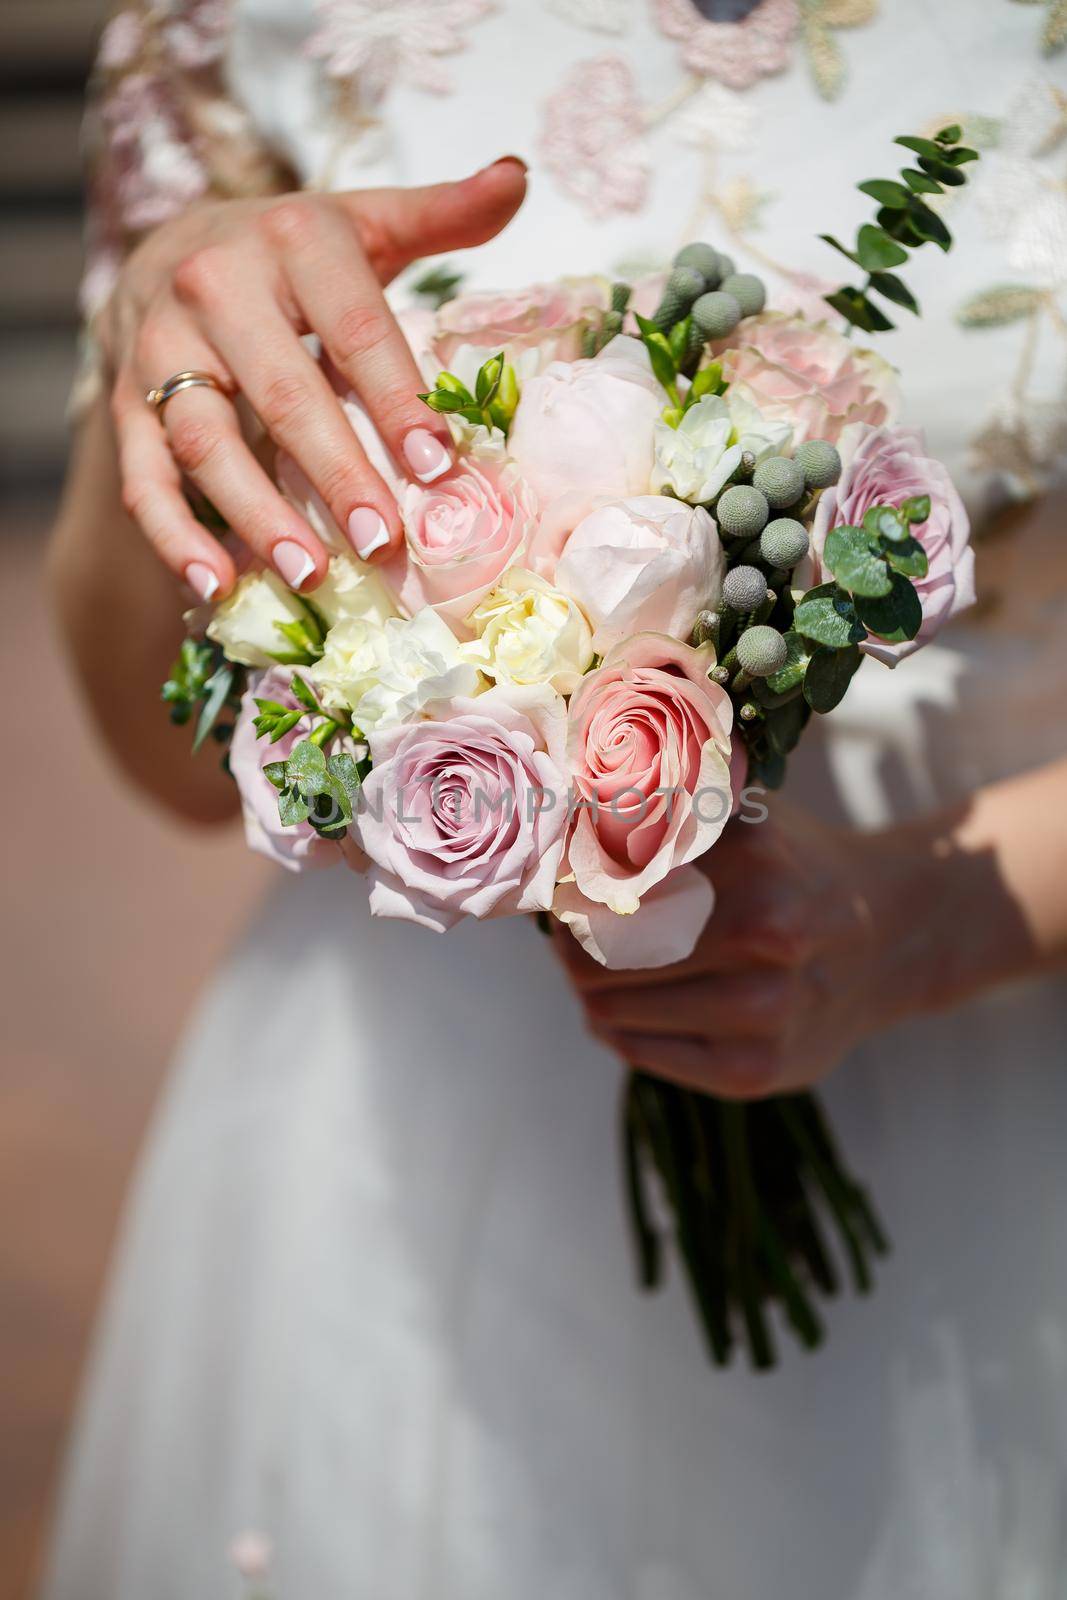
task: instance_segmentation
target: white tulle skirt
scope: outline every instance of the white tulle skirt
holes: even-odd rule
[[[274,1542],[276,1600],[995,1600],[1061,1600],[1067,1563],[1067,1000],[1062,983],[1031,986],[868,1042],[825,1088],[828,1105],[856,1168],[868,1178],[895,1243],[873,1297],[831,1305],[828,1345],[807,1356],[782,1339],[782,1366],[770,1376],[710,1368],[678,1274],[651,1299],[635,1289],[617,1167],[618,1064],[589,1040],[551,951],[530,922],[463,927],[445,936],[369,920],[355,880],[341,871],[287,881],[207,999],[188,1037],[134,1193],[72,1451],[47,1588],[48,1600],[201,1600],[237,1592],[225,1551],[236,1533],[256,1527]],[[956,669],[947,655],[908,727],[929,745],[873,739],[886,680],[855,696],[848,738],[830,754],[852,794],[886,807],[884,776],[939,789],[930,729],[957,785],[972,782],[980,741],[961,746]]]

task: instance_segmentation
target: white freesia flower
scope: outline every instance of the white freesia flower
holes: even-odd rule
[[[343,707],[351,711],[356,725],[364,732],[405,722],[430,714],[435,703],[457,695],[469,697],[477,693],[482,683],[476,666],[466,658],[463,648],[439,614],[427,606],[408,621],[394,616],[380,625],[371,617],[341,619],[328,633],[322,658],[308,673],[327,707]]]
[[[728,390],[724,396],[705,396],[685,412],[677,428],[660,421],[655,428],[655,460],[652,479],[653,488],[659,492],[667,489],[693,505],[712,500],[727,483],[747,452],[757,461],[785,451],[793,433],[788,423],[766,419],[752,402]]]
[[[658,492],[668,489],[683,500],[695,504],[712,500],[726,484],[740,463],[743,449],[733,440],[733,425],[726,403],[718,396],[705,396],[687,410],[676,428],[663,421],[657,422],[654,432],[655,457],[652,476],[652,488]]]
[[[469,657],[477,662],[483,673],[500,683],[516,685],[548,684],[561,694],[570,695],[591,663],[594,655],[590,625],[575,601],[532,572],[514,566],[504,574],[499,584],[481,600],[467,621],[478,638],[465,648]]]
[[[307,613],[299,597],[290,590],[272,570],[261,570],[247,573],[239,579],[232,593],[216,607],[206,629],[207,637],[221,646],[229,660],[248,666],[266,668],[275,664],[275,656],[291,648],[278,625],[307,620]]]

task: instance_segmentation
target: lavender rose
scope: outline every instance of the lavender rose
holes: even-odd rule
[[[969,542],[969,518],[944,464],[926,454],[922,432],[912,429],[871,427],[861,423],[846,430],[838,445],[845,466],[838,484],[821,495],[814,522],[809,567],[797,573],[797,582],[819,583],[830,577],[821,566],[821,555],[829,530],[842,525],[860,526],[868,509],[877,504],[897,505],[909,498],[928,495],[932,506],[927,522],[910,528],[914,537],[923,545],[930,565],[926,578],[912,580],[922,606],[923,622],[916,639],[892,644],[871,636],[860,648],[891,666],[929,641],[953,615],[975,602],[974,554]]]
[[[365,782],[355,826],[357,840],[372,862],[370,903],[373,914],[404,918],[442,932],[466,916],[481,918],[550,908],[563,849],[567,816],[568,779],[565,768],[566,708],[560,697],[544,685],[490,689],[476,699],[457,698],[444,704],[439,719],[370,733],[373,770]]]

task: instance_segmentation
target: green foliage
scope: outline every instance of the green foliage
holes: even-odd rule
[[[263,769],[265,775],[278,792],[279,815],[284,827],[308,822],[326,838],[341,838],[352,820],[359,791],[370,765],[368,761],[357,762],[349,753],[343,751],[327,757],[315,742],[308,739],[297,744],[287,760],[268,763]]]
[[[834,650],[819,647],[812,655],[804,679],[804,698],[813,711],[824,714],[832,710],[844,697],[852,678],[862,661],[862,656],[858,646],[853,645]]]
[[[325,710],[306,681],[298,674],[294,674],[290,683],[290,692],[298,704],[296,708],[266,699],[255,699],[258,715],[253,721],[257,738],[267,737],[271,744],[277,743],[303,720],[310,717],[309,742],[321,748],[325,747],[340,733],[356,733],[347,714],[339,710]]]
[[[450,300],[456,297],[463,279],[463,274],[453,269],[446,263],[438,263],[415,278],[411,284],[411,289],[415,294],[429,303],[434,309],[438,309]]]
[[[959,143],[963,132],[957,124],[942,129],[934,139],[904,135],[894,141],[914,154],[918,164],[900,170],[899,179],[874,178],[857,184],[858,189],[878,204],[875,222],[863,224],[858,230],[854,249],[847,248],[831,235],[819,236],[868,274],[863,286],[845,285],[825,297],[828,304],[853,326],[867,332],[887,331],[895,325],[871,296],[878,296],[919,315],[919,304],[904,282],[889,269],[906,264],[909,251],[931,242],[946,252],[953,242],[948,227],[923,197],[961,186],[966,183],[965,165],[979,158],[976,151]]]
[[[858,618],[855,604],[851,596],[834,582],[826,582],[808,591],[797,604],[794,616],[794,629],[807,639],[834,649],[858,643],[866,637],[866,630]]]
[[[245,671],[226,659],[219,645],[187,637],[183,642],[170,676],[162,686],[161,699],[170,706],[170,720],[177,725],[186,725],[196,716],[193,751],[198,751],[210,734],[218,743],[227,741],[232,732],[232,724],[219,721],[225,711],[236,713],[244,686]]]
[[[446,371],[439,374],[434,389],[418,396],[430,409],[440,414],[460,416],[469,423],[498,429],[507,437],[519,400],[519,387],[513,366],[505,360],[503,352],[499,352],[481,365],[476,375],[474,395],[454,374]]]

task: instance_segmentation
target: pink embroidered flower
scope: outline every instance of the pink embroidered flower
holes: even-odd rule
[[[357,77],[370,102],[379,101],[395,82],[403,82],[431,93],[447,93],[452,83],[439,58],[461,51],[465,46],[464,31],[494,9],[495,0],[371,0],[315,0],[320,26],[306,43],[309,55],[324,59],[328,75],[339,78]]]
[[[547,103],[539,153],[562,188],[596,218],[642,208],[649,183],[649,162],[642,145],[643,117],[638,93],[629,65],[622,57],[609,55],[578,64]]]
[[[892,423],[899,412],[899,390],[895,372],[881,356],[856,344],[827,322],[811,322],[800,316],[769,312],[745,319],[739,327],[740,344],[721,353],[723,372],[734,397],[750,401],[767,421],[787,421],[793,429],[793,446],[815,437],[836,442],[844,426],[853,422]]]
[[[119,71],[130,65],[137,57],[144,43],[144,30],[141,19],[133,10],[119,11],[109,20],[100,37],[96,64],[105,71]]]
[[[108,170],[112,199],[125,227],[135,231],[153,227],[176,215],[204,193],[208,178],[192,144],[183,136],[175,107],[162,80],[142,72],[121,78],[102,102],[102,119],[111,159]]]
[[[791,42],[800,21],[797,0],[762,0],[743,20],[734,22],[707,21],[693,0],[653,0],[654,16],[663,34],[679,42],[684,66],[701,77],[712,77],[734,89],[746,88],[761,77],[781,71],[788,65]]]
[[[203,69],[218,60],[223,53],[230,25],[232,0],[179,0],[179,4],[172,4],[170,17],[163,27],[163,38],[169,55],[178,66],[193,71]]]

